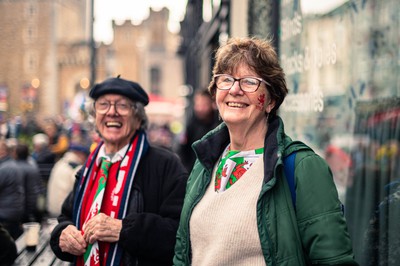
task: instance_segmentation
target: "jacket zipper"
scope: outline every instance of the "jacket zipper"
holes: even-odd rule
[[[266,217],[262,215],[260,219],[260,225],[263,229],[264,228],[266,239],[268,243],[268,247],[267,248],[269,251],[272,262],[272,264],[271,266],[277,265],[275,259],[275,257],[273,253],[272,244],[268,230],[264,225],[265,223],[266,225]],[[266,187],[264,192],[263,190],[262,190],[259,197],[260,205],[266,204],[265,203],[262,198],[263,198],[264,194],[267,193],[268,189]],[[261,209],[265,210],[265,206],[260,206]],[[262,239],[260,237],[260,242],[262,246],[263,244],[261,243],[263,243]],[[257,204],[257,212],[259,208],[259,204]]]

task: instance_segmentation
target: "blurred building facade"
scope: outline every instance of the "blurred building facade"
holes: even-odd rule
[[[356,258],[361,265],[398,265],[400,261],[400,235],[395,232],[400,219],[400,184],[400,164],[398,159],[400,154],[400,60],[399,46],[400,42],[400,2],[393,0],[378,1],[358,0],[353,1],[343,0],[334,1],[286,0],[282,1],[262,0],[188,0],[186,16],[181,26],[182,43],[179,51],[185,61],[185,83],[193,90],[207,86],[211,78],[215,49],[229,37],[251,36],[272,37],[286,75],[289,94],[281,108],[280,114],[285,122],[285,131],[293,138],[305,141],[318,153],[327,160],[332,170],[339,195],[345,206],[345,213],[353,240]]]
[[[150,103],[146,108],[147,113],[151,122],[160,123],[169,123],[174,120],[181,120],[184,113],[180,87],[184,84],[183,61],[177,52],[180,42],[180,38],[179,34],[174,34],[169,31],[167,27],[169,16],[169,10],[165,8],[158,11],[150,10],[149,17],[140,24],[135,26],[130,20],[119,23],[113,22],[114,40],[110,46],[102,45],[99,50],[105,49],[104,53],[108,54],[107,68],[106,72],[107,76],[115,76],[119,75],[123,78],[134,80],[140,83],[150,96]],[[99,64],[100,67],[104,64]]]
[[[68,1],[50,1],[22,0],[20,1],[0,1],[0,58],[0,112],[12,116],[24,114],[39,116],[69,115],[74,116],[79,108],[91,85],[92,69],[91,8],[91,0]],[[109,77],[119,75],[123,78],[137,80],[149,94],[156,95],[160,98],[179,99],[179,88],[183,83],[182,61],[176,52],[179,45],[179,35],[169,32],[167,27],[169,14],[169,10],[165,8],[159,11],[150,10],[150,16],[137,26],[128,21],[119,23],[113,22],[114,38],[112,44],[95,43],[95,83]]]
[[[130,21],[126,21],[119,24],[113,21],[114,36],[114,40],[110,48],[113,55],[113,62],[109,65],[111,75],[120,75],[125,78],[138,81],[149,93],[161,96],[174,98],[179,96],[177,88],[183,84],[183,75],[181,70],[183,66],[181,58],[177,54],[180,38],[178,34],[174,34],[169,31],[167,27],[169,16],[169,10],[164,8],[159,11],[150,10],[150,16],[139,25],[135,25]]]
[[[88,40],[90,30],[87,1],[68,1],[0,1],[0,33],[2,37],[0,41],[0,88],[1,100],[0,111],[7,112],[12,115],[23,112],[40,111],[47,114],[54,114],[59,113],[64,99],[70,95],[70,90],[63,90],[59,84],[65,82],[60,70],[64,64],[78,68],[82,67],[87,56],[87,48],[82,50],[81,45]],[[69,55],[62,54],[69,51]],[[71,88],[69,83],[67,88]]]

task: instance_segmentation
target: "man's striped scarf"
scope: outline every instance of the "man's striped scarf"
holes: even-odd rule
[[[132,141],[131,141],[126,154],[122,160],[121,165],[127,165],[128,171],[125,172],[124,180],[126,179],[122,188],[121,189],[123,192],[119,207],[119,211],[115,218],[122,219],[126,216],[131,191],[136,171],[141,158],[146,152],[148,148],[148,143],[146,135],[143,131],[137,131],[133,137]],[[85,222],[83,217],[88,217],[87,213],[83,214],[82,205],[84,198],[89,194],[94,182],[98,182],[98,175],[97,173],[100,167],[96,162],[97,155],[103,143],[100,143],[96,149],[91,153],[85,165],[85,169],[80,177],[80,182],[77,187],[74,202],[73,220],[78,229],[81,231]],[[120,265],[123,251],[117,242],[110,244],[107,258],[106,258],[102,264],[103,265]],[[84,265],[94,265],[92,262],[88,261]],[[98,247],[99,246],[94,244],[92,248]],[[81,258],[76,261],[83,261]]]

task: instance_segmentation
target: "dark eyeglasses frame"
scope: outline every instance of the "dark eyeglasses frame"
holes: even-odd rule
[[[125,114],[126,113],[121,113],[117,107],[118,101],[113,103],[106,101],[109,105],[109,107],[103,111],[98,111],[100,110],[96,109],[96,104],[97,100],[93,103],[93,107],[96,112],[97,113],[103,115],[110,111],[111,106],[114,106],[115,111],[122,116],[130,114],[129,113],[129,112]],[[136,106],[134,104],[130,103],[127,104],[130,106],[130,109],[134,109]]]
[[[244,77],[240,78],[236,78],[228,74],[218,74],[214,75],[214,81],[217,88],[217,89],[222,90],[230,90],[233,86],[236,81],[238,81],[240,89],[245,92],[252,93],[257,91],[260,86],[261,82],[265,83],[266,85],[271,86],[268,82],[261,78],[249,76]],[[241,84],[241,80],[245,79],[247,78],[251,78],[256,80],[259,81],[257,88],[253,91],[243,90]],[[226,76],[232,78],[234,81],[231,87],[223,89],[218,87],[216,82],[216,78],[222,76]]]

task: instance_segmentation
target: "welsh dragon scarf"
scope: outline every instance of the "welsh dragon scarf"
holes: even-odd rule
[[[104,189],[107,185],[107,173],[108,169],[103,166],[101,170],[100,164],[96,163],[96,159],[99,151],[103,143],[101,143],[89,156],[87,161],[78,186],[74,201],[74,211],[73,220],[78,229],[81,230],[86,222],[100,211],[104,193]],[[118,202],[118,210],[114,218],[122,219],[126,216],[130,194],[136,171],[142,155],[146,153],[148,146],[146,135],[143,131],[137,131],[131,141],[124,157],[119,163],[119,168],[117,172],[118,178],[118,182],[121,186],[122,196]],[[77,265],[120,265],[123,251],[119,246],[118,242],[114,243],[106,243],[107,256],[103,257],[104,254],[99,255],[99,245],[96,241],[93,245],[88,245],[87,252],[82,256],[77,258]],[[96,194],[92,199],[88,196],[95,188]],[[82,208],[88,204],[90,207],[90,211],[87,211],[89,208]],[[108,178],[117,178],[109,176]],[[86,201],[91,200],[91,202]]]
[[[241,177],[263,153],[264,149],[263,147],[258,149],[247,151],[240,151],[230,150],[230,145],[224,150],[216,172],[215,185],[215,192],[223,192],[230,187],[241,178]]]

